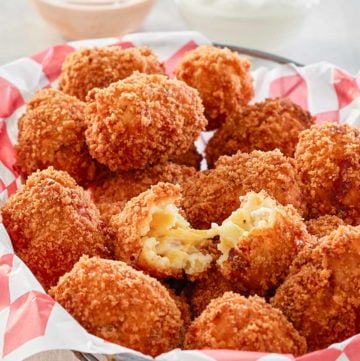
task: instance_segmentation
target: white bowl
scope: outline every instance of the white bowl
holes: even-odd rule
[[[155,2],[155,0],[124,0],[120,1],[102,0],[32,0],[32,1],[39,13],[48,23],[59,31],[65,37],[71,39],[94,38],[103,37],[118,36],[135,30],[139,28]]]
[[[307,13],[319,0],[302,0],[304,6],[301,6],[301,0],[297,0],[298,6],[294,5],[294,0],[246,0],[219,0],[215,1],[205,0],[174,0],[177,4],[179,11],[190,29],[201,32],[215,42],[265,50],[273,52],[280,43],[290,39],[300,30]]]

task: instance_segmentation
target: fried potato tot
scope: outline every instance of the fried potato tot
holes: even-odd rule
[[[291,157],[293,156],[300,132],[314,124],[314,118],[306,111],[288,99],[275,98],[277,99],[270,99],[251,105],[244,106],[239,112],[230,114],[224,123],[209,141],[206,148],[206,159],[209,167],[213,167],[216,160],[222,155],[230,155],[234,154],[238,151],[249,153],[254,150],[270,151],[278,148],[285,155]]]
[[[335,215],[341,218],[347,223],[355,225],[360,224],[360,131],[345,124],[326,123],[314,126],[312,128],[301,133],[295,152],[295,157],[298,166],[298,170],[303,186],[303,190],[310,218],[316,218],[322,215]]]
[[[85,104],[73,97],[54,89],[41,89],[33,96],[27,105],[25,114],[20,118],[18,126],[19,127],[18,142],[15,146],[16,158],[15,168],[20,174],[24,180],[34,171],[52,166],[57,169],[67,171],[81,185],[86,186],[106,171],[97,161],[91,158],[85,140],[84,132],[86,128],[84,110]]]
[[[331,232],[335,230],[341,225],[346,225],[346,223],[340,218],[336,216],[332,215],[325,215],[317,218],[311,219],[305,222],[307,229],[310,234],[320,238],[330,234]]]
[[[240,58],[238,54],[226,48],[221,49],[213,46],[201,46],[185,54],[175,68],[175,73],[176,77],[199,91],[201,97],[205,108],[205,115],[209,122],[206,130],[212,130],[220,127],[228,115],[238,110],[243,106],[247,104],[254,95],[253,80],[250,73],[251,63],[246,59]]]
[[[215,233],[211,230],[196,230],[191,228],[188,222],[184,219],[176,205],[180,199],[180,186],[161,182],[129,201],[121,213],[111,218],[110,224],[116,236],[114,247],[115,251],[115,257],[153,276],[160,278],[181,278],[185,275],[195,278],[208,269],[212,261],[212,256],[204,251],[206,245]]]
[[[295,327],[307,340],[309,351],[314,351],[328,346],[333,343],[342,341],[358,332],[359,328],[359,323],[358,319],[360,302],[360,227],[341,226],[336,230],[322,238],[313,247],[304,249],[295,260],[285,281],[277,290],[275,295],[271,300],[271,304],[282,311]]]
[[[125,78],[131,75],[135,71],[148,74],[155,73],[164,74],[164,66],[160,62],[157,57],[150,49],[145,47],[139,48],[131,48],[123,49],[117,46],[94,48],[83,48],[68,55],[63,63],[59,81],[59,89],[66,93],[84,101],[89,91],[94,88],[103,88],[108,86],[114,82]]]
[[[291,205],[283,206],[270,197],[263,190],[260,193],[250,192],[240,198],[241,206],[236,210],[217,228],[220,238],[218,248],[222,253],[217,262],[218,266],[224,277],[233,283],[240,289],[245,292],[264,296],[270,290],[277,287],[285,278],[289,268],[294,258],[304,245],[312,241],[299,214]]]
[[[57,285],[48,292],[84,327],[93,334],[104,339],[136,350],[155,357],[178,346],[180,340],[183,323],[179,310],[166,288],[158,281],[128,266],[122,262],[102,259],[97,257],[91,258],[83,256],[75,265],[70,272],[61,277]]]
[[[306,352],[306,340],[295,329],[282,313],[265,302],[265,300],[257,296],[247,298],[232,292],[226,292],[222,297],[212,300],[201,315],[193,321],[189,328],[185,338],[185,349],[228,349],[250,351],[280,353],[291,353],[295,355],[300,355]]]
[[[186,218],[194,228],[205,229],[209,228],[212,222],[220,224],[239,206],[239,196],[244,195],[250,191],[260,192],[264,190],[282,205],[292,204],[301,213],[303,209],[303,200],[293,159],[283,156],[279,149],[270,152],[254,151],[250,154],[239,152],[232,156],[223,156],[217,161],[215,169],[199,172],[188,178],[182,185],[182,200],[181,205],[185,212]]]
[[[85,133],[86,139],[91,155],[101,163],[109,167],[110,171],[139,169],[174,158],[185,153],[199,136],[201,131],[205,128],[207,121],[203,114],[203,107],[197,91],[184,83],[175,79],[170,79],[162,75],[153,75],[134,73],[132,76],[114,83],[103,89],[94,89],[89,92],[87,105],[85,111],[88,127]]]
[[[100,218],[99,212],[91,201],[89,195],[66,173],[50,167],[46,170],[34,172],[28,179],[24,187],[12,196],[1,210],[3,222],[11,238],[16,253],[28,266],[46,290],[55,284],[64,273],[68,272],[83,254],[107,257],[108,253],[106,246],[109,241],[109,235]]]

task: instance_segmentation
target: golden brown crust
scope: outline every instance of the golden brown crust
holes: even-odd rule
[[[226,218],[239,206],[239,196],[243,195],[250,191],[258,192],[264,190],[281,204],[291,204],[301,212],[303,208],[302,197],[293,160],[282,155],[279,150],[269,152],[255,151],[249,154],[239,152],[232,156],[222,156],[216,163],[216,169],[198,172],[182,184],[183,194],[182,206],[186,214],[187,220],[196,228],[207,229],[213,221],[219,224]]]
[[[354,225],[360,224],[360,131],[345,124],[325,123],[325,124],[314,126],[310,129],[302,132],[296,149],[295,156],[297,162],[299,175],[303,184],[304,194],[307,202],[309,217],[313,219],[326,214],[335,215],[343,219],[346,223],[350,223]]]
[[[341,226],[336,230],[322,238],[312,248],[306,249],[296,258],[285,281],[278,289],[271,301],[272,305],[280,309],[302,335],[306,337],[310,351],[324,348],[333,343],[342,341],[358,332],[358,312],[360,304],[360,270],[358,266],[360,261],[359,253],[360,245],[360,227]]]
[[[222,155],[231,155],[239,151],[249,153],[254,150],[270,151],[277,148],[285,155],[290,157],[293,156],[300,132],[314,124],[314,119],[310,114],[299,106],[287,99],[275,98],[277,99],[270,99],[251,105],[244,106],[239,112],[231,114],[220,128],[210,140],[206,148],[206,157],[208,165],[212,167],[217,159]]]
[[[85,140],[84,132],[86,127],[84,119],[84,110],[85,104],[75,98],[54,89],[44,89],[37,92],[27,105],[27,109],[24,115],[19,120],[19,128],[18,143],[15,147],[16,155],[16,163],[15,168],[25,180],[33,172],[39,169],[45,169],[49,166],[53,166],[57,169],[67,171],[80,184],[86,186],[94,180],[100,173],[105,171],[101,165],[91,158]]]
[[[198,170],[200,169],[202,159],[203,159],[202,155],[199,154],[197,150],[195,145],[193,145],[189,148],[190,149],[183,154],[182,154],[171,159],[171,161],[177,164],[184,165],[190,167],[192,167]]]
[[[152,356],[166,352],[178,346],[181,330],[183,323],[180,316],[180,311],[166,289],[158,281],[135,270],[121,262],[83,256],[70,272],[62,277],[57,285],[50,290],[50,294],[79,322],[91,333],[106,340],[131,348]]]
[[[94,48],[83,48],[68,55],[65,60],[62,66],[62,71],[59,80],[59,89],[70,95],[77,97],[81,100],[85,100],[87,93],[94,88],[103,88],[108,86],[113,82],[123,79],[131,75],[134,71],[138,71],[142,73],[155,73],[164,74],[164,67],[159,61],[156,55],[148,48],[133,48],[123,49],[117,46],[112,47]]]
[[[201,315],[193,321],[185,337],[185,349],[231,349],[249,351],[284,353],[291,353],[295,355],[300,355],[306,352],[306,342],[302,335],[301,337],[291,324],[280,311],[273,308],[261,298],[257,296],[246,298],[232,292],[226,292],[222,297],[212,300]]]
[[[106,89],[93,89],[88,96],[88,101],[85,113],[88,121],[88,127],[85,133],[91,155],[100,162],[106,165],[113,171],[120,170],[141,169],[153,164],[162,162],[185,153],[194,142],[205,127],[207,122],[203,114],[203,107],[199,96],[196,90],[191,88],[182,82],[162,75],[152,75],[135,73],[131,76],[112,84]]]
[[[346,225],[346,223],[340,218],[336,216],[332,215],[325,215],[317,218],[311,219],[305,222],[307,229],[310,234],[320,238],[321,237],[328,235],[333,231],[337,229],[340,225]]]
[[[239,58],[238,54],[226,48],[222,49],[211,46],[201,46],[189,52],[179,61],[174,72],[177,77],[198,90],[203,101],[205,109],[205,114],[209,122],[207,128],[208,130],[217,129],[228,115],[238,110],[243,106],[247,104],[254,94],[253,85],[253,80],[250,73],[251,63],[246,59]]]
[[[45,289],[55,284],[60,276],[69,271],[72,267],[83,254],[105,256],[109,255],[105,245],[108,241],[107,232],[100,218],[99,212],[91,201],[89,196],[81,187],[77,186],[74,180],[65,172],[57,171],[51,167],[46,170],[37,172],[30,176],[24,187],[10,198],[2,210],[3,222],[11,238],[15,251],[33,272]]]

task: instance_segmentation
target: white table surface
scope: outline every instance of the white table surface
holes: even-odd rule
[[[360,43],[358,39],[360,32],[360,0],[322,0],[319,6],[307,17],[303,30],[290,42],[280,45],[274,52],[305,64],[326,60],[338,65],[352,73],[357,73],[360,68]],[[55,44],[66,41],[58,33],[47,25],[37,14],[27,0],[0,0],[0,65],[22,56],[29,55]],[[186,26],[178,13],[172,0],[159,0],[139,31],[168,31],[185,30]],[[71,361],[76,359],[69,351],[54,351],[31,357],[28,361]]]

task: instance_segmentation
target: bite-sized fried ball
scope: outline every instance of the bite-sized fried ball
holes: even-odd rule
[[[220,128],[210,140],[206,148],[206,157],[208,165],[212,166],[221,155],[230,155],[235,154],[238,150],[249,153],[254,150],[270,151],[278,148],[285,155],[290,157],[293,156],[300,132],[305,129],[309,128],[314,122],[314,118],[306,111],[288,99],[275,98],[277,99],[267,99],[261,102],[243,107],[239,112],[231,114]]]
[[[90,188],[92,197],[96,204],[103,203],[125,202],[145,191],[151,187],[159,182],[164,182],[176,184],[181,184],[187,179],[196,173],[195,169],[193,168],[169,162],[165,162],[142,170],[135,170],[124,172],[120,171],[111,175],[102,183],[94,185]]]
[[[251,63],[246,59],[240,58],[238,54],[226,48],[221,49],[213,46],[201,46],[187,53],[177,65],[175,71],[176,77],[199,91],[201,97],[205,108],[205,115],[209,122],[206,130],[211,130],[220,127],[228,115],[239,110],[243,106],[247,104],[254,95],[253,80],[250,73]]]
[[[184,83],[175,79],[170,79],[162,75],[153,75],[134,73],[132,76],[111,84],[107,89],[94,89],[89,92],[87,105],[85,113],[87,118],[88,127],[85,133],[91,155],[100,162],[108,166],[112,171],[121,170],[140,169],[179,156],[187,151],[197,138],[206,125],[207,121],[204,116],[202,103],[197,91]]]
[[[156,280],[132,268],[121,262],[83,256],[70,272],[61,277],[57,285],[48,292],[84,327],[91,333],[106,340],[144,353],[153,356],[169,351],[178,346],[183,325],[180,312],[175,303],[164,286]]]
[[[193,321],[189,328],[185,338],[185,349],[231,349],[249,351],[280,353],[291,353],[295,355],[300,355],[306,352],[306,340],[295,329],[282,313],[265,302],[265,300],[257,296],[246,298],[238,294],[231,292],[226,292],[222,297],[212,300],[201,315]]]
[[[185,274],[193,278],[198,277],[209,268],[212,261],[212,256],[206,252],[205,248],[214,232],[210,230],[203,231],[191,229],[190,225],[183,217],[176,206],[180,199],[180,186],[167,183],[159,183],[127,202],[121,213],[112,217],[110,221],[111,226],[116,236],[114,247],[115,257],[151,275],[161,278],[171,277],[176,278],[182,278]]]
[[[308,232],[312,235],[313,235],[317,237],[321,237],[325,236],[329,234],[333,231],[337,229],[340,225],[346,225],[344,221],[340,218],[336,216],[332,215],[325,215],[317,218],[311,219],[305,222]]]
[[[232,156],[221,156],[217,162],[215,169],[199,172],[195,174],[182,184],[182,192],[183,196],[182,206],[185,212],[187,220],[196,228],[209,228],[212,222],[221,223],[239,206],[239,196],[244,195],[250,191],[259,192],[263,190],[283,205],[291,204],[301,212],[303,208],[301,192],[293,159],[285,157],[278,149],[270,152],[254,151],[250,154],[239,152]]]
[[[295,260],[285,281],[277,290],[271,301],[272,305],[280,309],[299,332],[306,337],[310,351],[324,348],[335,342],[339,342],[357,333],[359,329],[360,291],[360,227],[341,226],[336,230],[322,238],[311,248],[301,252]]]
[[[177,164],[188,166],[188,167],[192,167],[198,170],[200,169],[202,159],[203,159],[202,155],[198,153],[198,152],[195,145],[192,145],[186,153],[180,155],[175,157],[176,158],[171,159],[171,161]]]
[[[222,254],[217,261],[220,270],[225,278],[247,293],[256,294],[264,296],[268,291],[277,287],[285,278],[293,259],[304,246],[312,241],[300,216],[292,205],[282,206],[263,191],[259,193],[250,192],[240,198],[241,206],[230,215],[218,228],[220,239],[218,247]]]
[[[46,290],[55,284],[61,275],[69,271],[83,254],[103,256],[108,256],[107,246],[109,234],[100,218],[99,213],[89,196],[67,173],[50,168],[33,173],[28,179],[24,187],[12,196],[2,209],[2,216],[3,222],[11,238],[16,253],[28,266]]]
[[[194,282],[188,289],[189,299],[193,316],[198,317],[203,311],[210,302],[214,299],[222,296],[226,292],[230,291],[237,292],[238,290],[236,282],[227,280],[218,270],[215,266],[206,273],[206,277]]]
[[[322,215],[335,215],[343,219],[347,223],[355,225],[360,224],[360,131],[345,124],[325,123],[325,124],[314,126],[310,129],[302,132],[300,135],[298,144],[296,148],[295,157],[298,166],[298,170],[303,186],[310,218],[316,218]]]
[[[16,156],[15,168],[25,180],[33,172],[39,169],[45,169],[49,166],[53,166],[57,169],[67,171],[81,185],[86,186],[105,169],[90,157],[84,134],[86,127],[84,119],[84,103],[73,97],[54,89],[42,89],[37,92],[27,105],[26,112],[20,119],[18,125],[19,129],[18,142],[15,146]]]
[[[123,49],[117,46],[94,48],[83,48],[68,55],[62,65],[62,69],[59,80],[59,88],[66,93],[85,101],[87,93],[94,88],[103,88],[108,86],[112,83],[130,76],[134,71],[138,71],[142,73],[155,73],[164,74],[164,67],[160,62],[156,55],[148,48],[131,48]]]

